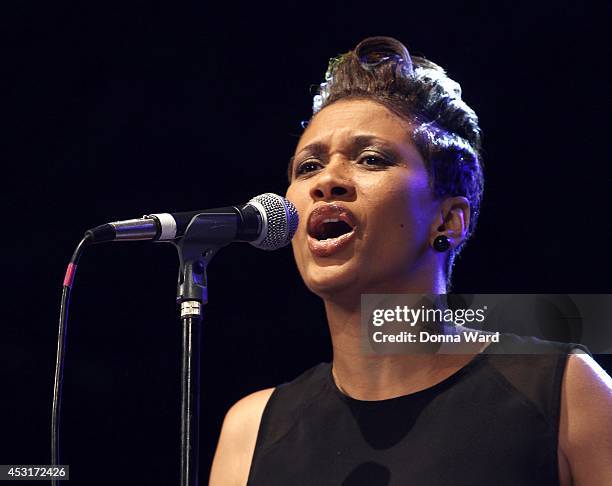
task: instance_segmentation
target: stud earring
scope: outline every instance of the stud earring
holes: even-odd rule
[[[433,248],[437,251],[442,253],[448,251],[451,245],[449,240],[447,236],[445,235],[438,235],[433,242]]]

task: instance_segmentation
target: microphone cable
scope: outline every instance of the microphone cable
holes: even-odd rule
[[[51,418],[51,466],[60,466],[59,432],[60,410],[63,380],[63,371],[66,349],[66,335],[71,291],[75,276],[79,259],[90,239],[90,235],[86,234],[77,245],[67,267],[63,285],[60,307],[59,323],[53,392]],[[57,479],[52,478],[52,486],[56,485]]]

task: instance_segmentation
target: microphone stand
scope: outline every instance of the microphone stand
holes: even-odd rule
[[[177,290],[177,302],[180,308],[180,318],[182,326],[181,408],[180,486],[198,486],[199,450],[200,382],[201,329],[203,317],[202,308],[208,301],[206,270],[207,266],[218,250],[232,241],[236,231],[236,215],[232,213],[218,213],[215,218],[211,218],[209,213],[196,215],[191,221],[182,238],[177,242],[171,242],[177,248],[179,256],[179,272]]]

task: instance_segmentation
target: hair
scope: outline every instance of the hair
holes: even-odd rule
[[[351,51],[330,60],[324,83],[320,84],[318,91],[313,100],[313,117],[323,108],[339,100],[356,99],[367,99],[377,102],[402,118],[410,121],[413,142],[424,159],[434,197],[439,198],[458,196],[466,197],[470,204],[470,219],[465,242],[473,233],[479,214],[484,184],[481,154],[481,132],[476,114],[461,98],[461,86],[447,76],[443,68],[423,57],[411,56],[405,46],[398,40],[388,37],[371,37],[362,41]],[[449,254],[445,274],[449,283],[455,257],[463,247],[463,243]]]

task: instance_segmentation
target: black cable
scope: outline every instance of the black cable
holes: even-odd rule
[[[89,235],[85,235],[76,247],[68,265],[63,285],[60,307],[60,311],[54,381],[51,418],[51,464],[54,466],[60,466],[59,435],[60,409],[63,378],[63,369],[65,356],[66,340],[66,334],[71,290],[76,272],[78,262],[81,255],[90,238]],[[56,485],[57,479],[52,479],[52,486]]]

